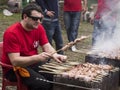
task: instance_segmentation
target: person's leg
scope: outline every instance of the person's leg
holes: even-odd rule
[[[100,28],[104,29],[101,31],[104,32],[103,40],[110,40],[112,37],[114,33],[116,26],[116,21],[111,17],[110,17],[106,20],[108,21],[102,20],[101,23],[102,27]]]
[[[43,21],[43,23],[42,23],[46,31],[47,36],[50,43],[52,46],[52,39],[54,39],[56,47],[56,50],[61,49],[63,45],[63,40],[62,39],[61,32],[60,28],[59,23],[58,21],[53,22],[51,21]],[[60,54],[63,54],[62,50],[61,52],[57,52]],[[57,30],[57,31],[56,32],[56,30]]]
[[[27,86],[29,86],[27,87],[31,90],[52,90],[52,84],[42,81],[39,79],[43,79],[47,80],[45,79],[52,80],[53,80],[53,77],[51,75],[47,75],[38,73],[32,69],[28,68],[25,69],[28,70],[30,74],[30,77],[21,77],[23,83]],[[13,81],[17,81],[16,76],[12,68],[11,70],[9,70],[6,74],[6,78],[9,80],[15,82]]]
[[[48,39],[51,45],[52,45],[52,41],[54,33],[54,28],[51,21],[43,21],[42,25],[44,26]]]
[[[71,26],[70,24],[71,28],[70,26],[71,30],[71,35],[70,33],[71,37],[72,41],[73,41],[77,38],[78,34],[78,30],[80,22],[80,18],[81,14],[80,12],[71,12],[72,16],[71,14]]]
[[[13,70],[14,69],[9,70],[5,75],[5,77],[9,80],[13,82],[18,80],[17,79],[17,78],[14,71]]]
[[[100,28],[101,27],[99,22],[100,21],[95,19],[94,22],[94,29],[92,35],[92,45],[94,46],[97,40],[97,38],[100,33],[99,27]]]
[[[60,21],[56,21],[54,22],[53,23],[55,28],[55,32],[53,36],[54,42],[55,40],[56,50],[57,50],[61,49],[63,46],[63,41],[61,29],[59,22]],[[57,52],[60,54],[64,54],[63,51],[59,51],[61,52]]]
[[[64,12],[64,20],[65,28],[67,33],[68,41],[71,42],[72,41],[71,36],[70,32],[71,34],[71,27],[70,29],[71,23],[71,12]]]
[[[53,81],[53,74],[43,73],[39,72],[41,69],[38,67],[40,66],[46,63],[47,63],[47,61],[45,62],[40,62],[35,65],[32,67],[31,67],[34,71],[39,73],[40,75],[45,76],[43,77],[47,80]],[[53,84],[47,83],[50,85],[49,90],[52,90],[53,88]],[[45,89],[41,89],[39,90],[43,90]],[[39,78],[38,77],[38,79],[39,79]]]
[[[107,29],[103,22],[101,20],[97,19],[95,19],[94,22],[94,29],[92,35],[92,44],[93,46],[97,44],[99,42],[101,42],[105,40],[106,35],[105,34]]]
[[[36,72],[32,69],[28,68],[26,68],[29,72],[30,73],[30,77],[21,77],[24,84],[28,86],[30,89],[31,90],[50,90],[52,86],[51,84],[44,81],[42,81],[47,79],[42,75],[41,74]],[[42,79],[44,80],[41,80]]]
[[[70,28],[70,34],[69,32],[71,41],[73,41],[77,38],[78,34],[78,30],[80,22],[80,18],[81,14],[80,12],[71,12],[71,19],[70,23],[71,21]],[[71,48],[72,51],[76,51],[77,50],[75,45],[74,44]]]

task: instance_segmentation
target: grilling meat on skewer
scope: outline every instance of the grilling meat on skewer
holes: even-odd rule
[[[73,44],[74,46],[74,42],[71,42],[69,43],[62,48],[61,50],[64,51],[71,47]]]
[[[80,42],[80,41],[90,37],[91,36],[81,36],[81,37],[74,40],[74,42],[70,42],[60,49],[56,51],[51,54],[52,56],[55,52],[56,53],[60,51],[65,51],[66,50],[78,42]]]
[[[74,67],[70,70],[62,73],[63,76],[72,77],[77,78],[75,79],[79,78],[82,79],[86,81],[91,81],[96,79],[96,80],[105,76],[108,75],[109,71],[113,69],[113,66],[107,65],[98,65],[89,63],[85,63],[83,64],[79,64],[79,65]]]

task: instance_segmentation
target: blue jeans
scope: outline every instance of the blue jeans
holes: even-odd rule
[[[42,23],[46,31],[47,36],[50,43],[52,46],[52,39],[55,41],[56,49],[57,50],[62,48],[63,46],[63,41],[62,37],[61,28],[59,22],[60,21],[50,21],[44,20],[43,23]],[[60,54],[63,54],[62,50],[61,52],[57,52]]]
[[[102,41],[110,40],[112,38],[114,31],[115,27],[115,23],[110,22],[112,23],[110,23],[106,21],[104,22],[103,20],[99,19],[95,19],[94,22],[94,30],[92,36],[92,45],[95,45],[97,42]]]
[[[64,22],[67,33],[67,35],[69,42],[73,41],[77,38],[78,34],[78,30],[80,22],[80,20],[81,12],[64,12]]]

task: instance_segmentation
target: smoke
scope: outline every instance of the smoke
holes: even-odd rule
[[[104,10],[104,12],[102,12],[102,16],[100,20],[102,25],[104,26],[103,30],[99,31],[101,33],[99,37],[97,37],[97,41],[93,47],[92,49],[92,53],[98,54],[99,55],[107,57],[110,56],[115,57],[113,58],[117,57],[116,55],[120,56],[120,1],[118,0],[106,0],[106,4],[109,8],[109,11]]]

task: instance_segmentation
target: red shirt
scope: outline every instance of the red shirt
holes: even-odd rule
[[[64,0],[64,11],[81,11],[82,9],[82,5],[81,0]]]
[[[20,53],[21,56],[29,56],[33,55],[38,54],[37,49],[40,44],[41,46],[47,43],[48,43],[48,41],[44,28],[43,29],[42,25],[39,25],[38,29],[35,29],[31,31],[27,31],[22,27],[20,23],[16,23],[10,27],[6,30],[4,34],[3,47],[3,51],[2,62],[9,64],[11,64],[11,63],[8,57],[8,53]]]
[[[106,15],[110,15],[110,13],[114,11],[115,7],[117,8],[118,7],[117,4],[119,1],[120,0],[98,0],[98,4],[97,11],[95,15],[96,20],[97,19],[101,18],[101,17]]]

